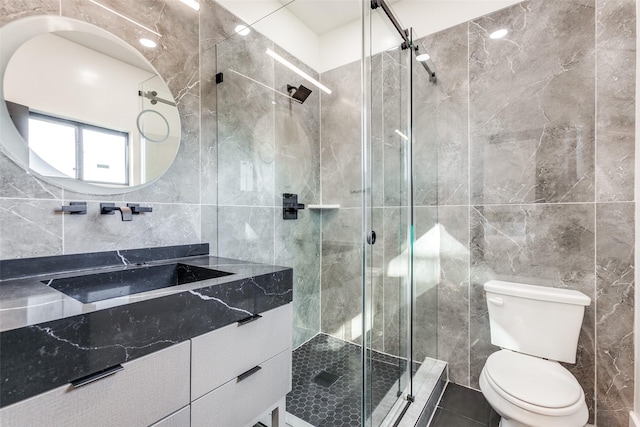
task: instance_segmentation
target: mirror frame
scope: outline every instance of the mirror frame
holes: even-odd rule
[[[26,42],[41,35],[58,31],[74,31],[88,33],[99,36],[117,44],[147,63],[150,67],[163,81],[162,76],[144,55],[120,38],[106,30],[89,23],[70,18],[53,15],[41,15],[18,19],[7,24],[0,28],[0,94],[0,151],[8,157],[28,174],[32,174],[44,181],[74,192],[91,195],[114,195],[132,192],[150,185],[162,176],[171,168],[179,152],[181,137],[174,158],[161,175],[146,183],[130,187],[114,187],[102,186],[70,178],[42,176],[29,168],[29,150],[27,142],[22,137],[15,126],[11,118],[5,101],[4,88],[4,80],[7,67],[14,53]],[[182,123],[180,119],[180,133],[182,134]]]

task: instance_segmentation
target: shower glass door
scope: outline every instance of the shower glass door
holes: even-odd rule
[[[364,83],[363,194],[363,232],[364,238],[363,285],[364,340],[363,344],[364,384],[363,425],[370,426],[390,425],[401,414],[412,394],[412,341],[411,320],[413,313],[412,282],[412,243],[413,239],[412,176],[411,80],[412,60],[411,42],[404,41],[381,6],[372,10],[366,0],[363,12],[364,18],[363,33],[364,47],[363,69]]]

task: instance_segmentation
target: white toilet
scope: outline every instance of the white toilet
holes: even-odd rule
[[[492,343],[502,349],[489,356],[481,373],[479,381],[481,390],[487,401],[501,417],[500,427],[582,427],[588,422],[588,411],[583,390],[573,375],[558,362],[575,363],[578,339],[585,309],[591,302],[589,297],[578,291],[491,280],[485,284]]]

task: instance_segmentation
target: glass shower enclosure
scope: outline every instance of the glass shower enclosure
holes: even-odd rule
[[[414,376],[424,358],[435,356],[435,293],[424,292],[417,306],[413,259],[414,225],[413,190],[414,146],[421,144],[424,151],[428,142],[414,124],[412,84],[429,76],[416,63],[409,29],[402,38],[385,7],[371,8],[372,2],[331,2],[342,27],[322,30],[300,27],[314,2],[294,0],[256,22],[246,24],[224,9],[220,18],[245,27],[203,54],[215,55],[217,69],[209,78],[216,78],[215,93],[206,94],[216,115],[217,189],[217,256],[293,267],[294,273],[293,389],[286,402],[291,417],[317,426],[342,425],[367,426],[392,425],[414,398]],[[308,49],[296,51],[290,41],[311,39],[316,32],[320,60],[315,61]],[[286,219],[282,201],[294,194],[305,209],[297,211],[297,219]],[[316,2],[328,9],[328,2]]]

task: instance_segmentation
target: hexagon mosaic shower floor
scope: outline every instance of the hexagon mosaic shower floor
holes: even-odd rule
[[[287,412],[317,427],[361,426],[361,347],[323,334],[319,334],[293,351],[292,391],[287,395],[286,404]],[[391,406],[393,402],[382,402],[386,395],[394,398],[395,393],[388,393],[397,386],[396,381],[406,362],[400,359],[375,352],[372,362],[372,398],[374,407],[383,404]]]

